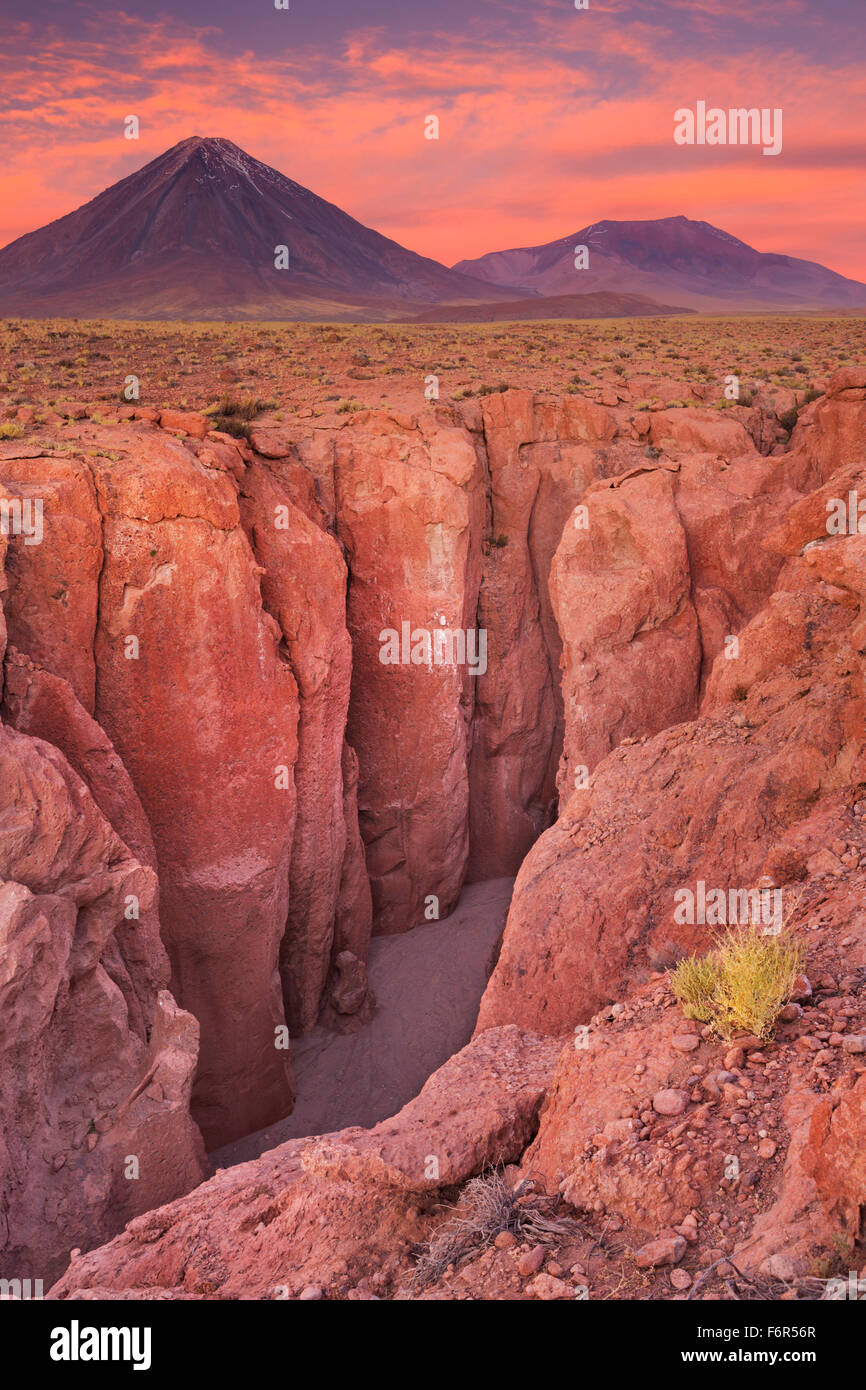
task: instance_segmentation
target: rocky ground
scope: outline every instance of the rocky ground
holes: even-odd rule
[[[860,1212],[866,1204],[866,697],[866,538],[856,525],[856,498],[866,498],[866,371],[824,362],[803,388],[765,381],[723,409],[635,386],[502,391],[329,415],[221,412],[59,398],[32,375],[29,401],[6,400],[0,423],[4,516],[43,503],[43,536],[5,526],[0,868],[3,922],[0,1193],[4,1276],[59,1277],[55,1297],[236,1298],[820,1298],[832,1276],[865,1267]],[[289,1139],[206,1180],[199,1125],[212,1151],[280,1122],[296,1096],[289,1038],[300,1058],[328,1031],[353,1055],[373,1012],[368,964],[406,930],[436,931],[469,883],[475,893],[517,873],[502,946],[470,1040],[396,1114],[365,1129],[315,1116],[333,1132]],[[683,955],[712,945],[712,928],[675,915],[676,891],[698,883],[780,892],[787,933],[805,947],[804,974],[771,1037],[721,1040],[682,1014],[666,973]],[[389,668],[378,659],[381,627],[439,621],[487,632],[487,670]],[[855,349],[856,320],[819,321],[812,347]],[[855,525],[830,532],[827,509],[855,496]],[[725,383],[718,354],[704,378],[717,406]]]

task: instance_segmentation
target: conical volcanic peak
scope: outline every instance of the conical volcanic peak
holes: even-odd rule
[[[388,239],[248,153],[227,138],[196,136],[183,140],[76,211],[0,250],[0,310],[6,314],[199,318],[390,318],[430,303],[507,299],[502,289],[457,273]]]

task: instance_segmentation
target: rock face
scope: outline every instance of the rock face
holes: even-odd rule
[[[354,658],[353,691],[347,734],[361,764],[358,803],[377,932],[402,931],[425,920],[425,912],[445,916],[454,907],[464,878],[469,845],[468,737],[473,682],[466,659],[457,661],[456,634],[475,633],[480,574],[484,499],[481,466],[466,430],[438,420],[400,423],[374,415],[361,427],[341,432],[336,441],[335,475],[338,489],[338,533],[346,549],[350,573],[348,616]],[[433,634],[441,629],[447,635],[448,647]]]
[[[98,605],[98,582],[103,559],[102,535],[93,476],[82,460],[63,455],[46,458],[42,450],[21,448],[22,457],[4,458],[0,467],[0,485],[8,496],[42,504],[44,517],[50,519],[50,530],[39,544],[29,545],[20,537],[12,537],[6,560],[7,590],[4,605],[9,642],[47,670],[63,676],[86,711],[93,715],[96,680],[94,645]]]
[[[102,1242],[132,1216],[193,1187],[207,1171],[202,1138],[189,1115],[189,1099],[198,1055],[199,1025],[168,993],[169,965],[160,937],[154,851],[147,820],[114,748],[66,682],[11,649],[6,657],[0,742],[0,1135],[0,1277],[49,1280],[65,1265],[72,1247]],[[83,602],[61,637],[59,659],[79,678],[84,697],[92,701],[93,685],[83,640],[93,611],[71,558],[63,581],[64,561],[35,545],[40,557],[24,558],[3,534],[0,545],[0,596],[18,631],[32,619],[36,649],[50,642],[51,619],[40,606],[40,590],[28,585],[28,563],[40,576],[60,579],[47,593],[62,603],[72,593]],[[96,541],[93,527],[66,524],[74,470],[61,468],[47,499],[88,575]],[[3,490],[7,497],[28,496],[27,461],[21,487]],[[6,649],[7,623],[0,619],[0,658]]]
[[[536,843],[519,872],[499,963],[482,1002],[478,1029],[505,1022],[556,1033],[575,1025],[648,969],[708,942],[712,932],[697,917],[675,916],[678,890],[754,888],[765,874],[774,886],[790,885],[825,846],[831,825],[843,838],[866,766],[863,678],[863,536],[827,536],[825,494],[850,485],[852,463],[828,479],[824,431],[836,438],[839,413],[862,411],[862,403],[831,400],[815,418],[810,439],[784,460],[747,459],[725,470],[701,509],[695,491],[708,463],[699,458],[673,486],[668,471],[622,480],[609,504],[601,489],[588,493],[589,540],[567,527],[552,569],[552,595],[564,632],[565,753],[559,781],[566,800],[559,822]],[[755,615],[718,651],[724,628],[744,607]],[[801,489],[818,484],[821,498],[790,505]],[[701,648],[695,646],[696,624],[684,617],[692,601],[700,617]],[[578,762],[596,768],[583,787],[574,775]],[[687,657],[676,660],[672,626],[686,622],[678,638]],[[649,534],[639,518],[656,517],[660,544]],[[700,717],[682,723],[692,701]],[[701,666],[710,670],[701,698]],[[649,671],[654,699],[640,677]],[[722,537],[711,557],[712,532]]]
[[[202,1054],[196,1085],[196,1110],[210,1142],[235,1135],[286,1110],[292,1095],[287,1053],[275,1048],[275,1029],[284,1019],[277,965],[288,910],[290,853],[294,828],[298,711],[297,683],[279,648],[282,635],[262,603],[257,565],[240,523],[234,478],[224,469],[202,466],[187,447],[161,433],[119,428],[111,437],[116,457],[73,463],[62,457],[7,461],[6,476],[48,488],[44,544],[30,548],[15,541],[15,576],[5,605],[18,646],[29,655],[34,650],[57,676],[66,672],[81,702],[92,709],[123,763],[148,818],[160,871],[163,934],[172,964],[174,988],[202,1025]],[[51,631],[62,632],[82,535],[102,540],[77,587],[73,610],[81,616],[74,644],[59,637],[52,657]]]
[[[607,449],[617,430],[610,413],[588,401],[540,402],[529,392],[516,391],[486,399],[475,424],[489,477],[489,540],[479,603],[479,624],[485,628],[490,658],[487,671],[477,679],[471,770],[471,840],[469,877],[476,880],[514,874],[532,843],[553,818],[556,794],[555,774],[562,744],[562,708],[559,693],[558,667],[561,647],[548,590],[550,562],[566,520],[591,479],[606,468],[624,467],[633,460],[629,448]]]
[[[587,498],[587,527],[567,526],[554,558],[551,574],[552,601],[563,642],[563,691],[567,729],[559,780],[561,794],[566,802],[574,789],[585,785],[585,776],[623,737],[657,732],[694,714],[700,666],[699,626],[691,597],[691,581],[686,538],[675,503],[672,476],[663,469],[642,473],[619,486],[591,492]]]
[[[834,1107],[832,1099],[822,1101],[812,1112],[804,1162],[805,1169],[813,1179],[826,1204],[841,1216],[850,1229],[856,1229],[866,1187],[866,1158],[862,1139],[866,1133],[866,1075],[862,1070],[851,1088],[845,1092]]]
[[[305,1287],[325,1284],[350,1269],[360,1272],[392,1255],[400,1242],[418,1238],[424,1231],[421,1206],[444,1187],[464,1181],[487,1164],[518,1157],[535,1130],[540,1102],[551,1077],[558,1049],[555,1043],[507,1028],[493,1031],[454,1056],[397,1116],[370,1130],[348,1130],[313,1141],[293,1140],[248,1163],[220,1173],[187,1197],[131,1223],[126,1232],[104,1248],[74,1260],[51,1297],[73,1298],[97,1291],[116,1297],[154,1297],[158,1289],[176,1297],[267,1298],[297,1297]]]
[[[620,440],[612,413],[587,400],[543,401],[528,392],[511,391],[456,410],[443,405],[418,418],[364,414],[334,437],[331,457],[323,462],[321,446],[305,441],[299,448],[306,465],[316,471],[350,565],[348,619],[355,661],[347,736],[360,761],[359,810],[374,901],[374,931],[399,932],[451,910],[461,883],[512,875],[556,808],[555,774],[564,735],[558,671],[561,646],[548,589],[550,563],[566,521],[592,479],[628,471],[641,455],[630,431]],[[423,637],[437,629],[466,641],[469,660],[424,664]],[[381,661],[388,632],[401,636],[399,664]],[[412,634],[418,634],[419,665],[411,660]]]
[[[161,436],[153,457],[131,456],[98,472],[105,552],[95,647],[99,673],[97,713],[129,769],[152,825],[161,874],[163,928],[179,996],[202,1024],[202,1051],[195,1092],[196,1113],[208,1143],[233,1136],[291,1103],[291,1087],[285,1052],[275,1049],[275,1029],[284,1019],[276,964],[288,906],[288,863],[297,806],[293,774],[297,748],[297,686],[279,651],[279,633],[263,605],[254,559],[239,521],[237,500],[228,475],[203,468],[186,450]]]
[[[338,902],[344,880],[344,866],[356,863],[359,850],[357,812],[351,804],[344,806],[344,736],[351,684],[352,650],[346,623],[347,569],[338,543],[291,501],[290,487],[281,479],[278,466],[253,460],[244,472],[240,500],[241,516],[261,569],[262,598],[267,610],[280,626],[283,653],[297,682],[299,707],[298,746],[294,769],[297,815],[291,844],[288,915],[280,947],[280,963],[288,1022],[294,1034],[308,1031],[316,1023],[332,958]],[[369,891],[357,882],[344,909],[350,918],[359,917],[357,933],[350,927],[348,934],[365,958],[370,926]],[[345,785],[351,787],[356,780],[350,765]]]
[[[548,572],[565,523],[594,481],[629,474],[644,457],[632,427],[598,404],[576,397],[554,403],[517,390],[460,406],[433,405],[423,414],[363,412],[342,427],[254,429],[251,441],[269,468],[246,462],[242,492],[268,478],[320,529],[332,530],[342,545],[348,571],[347,621],[353,649],[352,689],[347,726],[349,745],[359,758],[359,818],[373,898],[373,931],[393,934],[448,913],[462,883],[512,875],[556,809],[555,777],[565,729],[559,682],[561,643],[548,586]],[[295,662],[301,693],[301,741],[304,733],[305,685]],[[282,542],[265,526],[272,553]],[[253,502],[242,502],[242,512],[251,517]],[[436,630],[443,659],[436,661]]]
[[[559,739],[554,675],[560,652],[547,592],[547,570],[563,521],[595,470],[599,442],[612,439],[616,427],[606,411],[583,401],[556,408],[537,404],[529,392],[510,392],[461,417],[443,407],[416,421],[366,416],[336,438],[333,468],[338,532],[345,545],[350,570],[349,622],[355,660],[348,736],[360,759],[359,808],[374,901],[374,930],[400,931],[451,910],[462,882],[510,875],[551,815]],[[424,662],[423,639],[438,629],[466,644],[468,659]],[[382,662],[387,633],[401,635],[400,662]],[[419,665],[411,659],[412,634],[417,634]]]
[[[64,1265],[71,1247],[102,1241],[133,1215],[195,1185],[205,1173],[204,1150],[187,1108],[198,1049],[198,1025],[159,984],[169,970],[147,913],[157,894],[153,869],[137,861],[110,827],[85,786],[56,747],[0,725],[0,925],[0,1009],[4,1023],[0,1037],[0,1221],[3,1277],[48,1279]],[[144,911],[135,928],[127,915],[139,903]]]

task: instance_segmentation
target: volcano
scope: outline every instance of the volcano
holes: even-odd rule
[[[866,285],[844,277],[816,263],[784,255],[758,252],[731,234],[702,221],[677,216],[643,221],[600,221],[556,241],[539,246],[498,251],[455,264],[455,272],[481,278],[496,286],[520,286],[525,294],[555,296],[603,292],[646,296],[703,312],[845,309],[866,307]],[[577,246],[588,248],[588,268],[575,269]]]
[[[27,317],[77,316],[147,319],[378,319],[398,316],[432,303],[507,299],[517,293],[460,273],[402,247],[224,139],[194,136],[186,139],[73,212],[9,244],[0,253],[0,312]]]

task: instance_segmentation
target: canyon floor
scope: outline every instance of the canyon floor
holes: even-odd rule
[[[372,1020],[347,1034],[318,1027],[294,1043],[293,1054],[298,1098],[289,1117],[210,1155],[218,1168],[246,1161],[287,1140],[359,1126],[367,1129],[396,1113],[419,1092],[429,1076],[470,1041],[478,1014],[478,1007],[497,956],[514,881],[505,879],[466,886],[455,911],[443,921],[423,924],[402,935],[374,938],[368,960],[368,979],[375,1002]]]
[[[43,1279],[55,1300],[817,1300],[866,1275],[866,385],[862,318],[802,316],[453,326],[197,325],[5,321],[0,343],[0,1277]],[[713,948],[720,920],[679,910],[709,888],[731,903],[758,891],[777,894],[783,931],[804,961],[770,1027],[723,1036],[677,1000],[671,968]],[[485,635],[484,664],[432,657],[438,631]],[[385,661],[386,633],[418,645]]]

